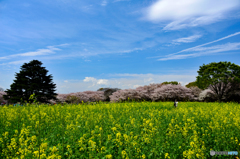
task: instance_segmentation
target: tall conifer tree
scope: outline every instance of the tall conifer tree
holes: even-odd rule
[[[41,67],[42,64],[43,63],[37,60],[33,60],[28,63],[24,63],[21,67],[21,69],[20,73],[16,73],[16,79],[15,79],[13,84],[11,84],[11,89],[7,89],[5,92],[8,94],[3,96],[4,99],[10,101],[8,102],[14,103],[23,101],[32,102],[32,100],[29,100],[30,95],[34,93],[36,97],[38,102],[43,103],[43,102],[48,103],[49,99],[57,100],[56,98],[57,94],[53,92],[55,92],[56,84],[52,84],[52,75],[47,75],[48,70],[45,69],[45,67]]]

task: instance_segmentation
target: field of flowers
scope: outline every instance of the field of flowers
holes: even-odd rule
[[[219,151],[238,151],[238,156],[228,156],[228,158],[238,158],[240,153],[240,105],[235,103],[215,103],[183,102],[179,103],[177,108],[174,108],[173,102],[132,102],[127,103],[111,103],[107,104],[99,103],[95,105],[87,105],[83,104],[75,105],[70,104],[49,106],[45,105],[29,105],[21,107],[5,106],[0,108],[0,158],[83,158],[104,158],[108,159],[113,158],[154,158],[210,158],[210,150]],[[226,156],[215,156],[211,158],[226,158]]]

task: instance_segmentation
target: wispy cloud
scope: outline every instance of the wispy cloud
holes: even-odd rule
[[[126,1],[131,1],[129,0],[114,0],[113,3],[117,2]]]
[[[173,40],[172,43],[176,44],[179,43],[189,43],[193,42],[202,37],[202,35],[191,35],[193,36],[185,37]]]
[[[62,50],[56,47],[60,47],[67,46],[70,44],[60,44],[62,45],[51,46],[47,46],[47,48],[45,49],[39,49],[35,51],[28,52],[17,54],[7,56],[1,57],[0,56],[0,60],[8,59],[16,57],[26,57],[39,56],[53,54],[57,51],[58,51]]]
[[[102,6],[106,6],[107,4],[107,0],[103,0],[101,4]]]
[[[164,58],[158,59],[158,61],[174,60],[179,59],[184,59],[189,58],[202,56],[214,54],[219,53],[230,51],[240,50],[240,42],[238,43],[228,43],[220,45],[216,45],[211,47],[201,47],[193,48],[190,50],[187,51],[195,52],[195,53],[180,55],[168,55]]]
[[[205,25],[213,23],[221,20],[225,18],[226,18],[228,12],[233,10],[240,6],[240,1],[238,0],[197,0],[159,0],[153,4],[148,8],[147,7],[146,15],[145,19],[155,22],[165,22],[169,23],[164,27],[164,30],[175,30],[190,27]]]
[[[134,49],[119,51],[122,53],[128,53],[140,50],[143,50],[143,48],[134,48]]]
[[[217,45],[212,47],[202,47],[204,46],[218,42],[229,38],[235,36],[240,35],[240,32],[235,32],[237,33],[231,34],[229,35],[219,39],[206,43],[193,47],[186,49],[180,51],[176,53],[170,54],[164,57],[164,56],[149,57],[147,58],[152,58],[165,57],[157,60],[163,61],[177,59],[183,59],[187,58],[200,56],[208,54],[215,53],[218,51],[220,52],[229,51],[238,50],[238,44],[240,43],[229,43],[221,45]],[[195,52],[193,51],[198,51],[199,52],[198,53],[189,54],[181,55],[175,55],[185,52],[192,52],[190,51]],[[203,52],[199,53],[201,51]],[[227,48],[222,48],[225,47]]]
[[[196,48],[204,46],[218,42],[232,37],[235,36],[240,35],[240,32],[235,32],[237,33],[231,34],[229,35],[219,39],[206,43],[193,47],[186,49],[180,51],[176,53],[171,54],[167,55],[170,56],[184,52],[188,52],[195,49]]]
[[[14,61],[5,63],[1,63],[0,65],[17,65],[29,62],[29,60],[17,60],[19,61]]]

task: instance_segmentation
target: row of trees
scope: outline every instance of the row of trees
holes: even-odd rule
[[[195,101],[207,99],[222,101],[239,101],[240,93],[240,66],[227,62],[211,63],[207,65],[200,66],[196,80],[196,81],[190,83],[185,87],[180,85],[177,81],[165,82],[158,84],[151,84],[147,86],[142,86],[135,89],[129,89],[121,90],[117,88],[101,88],[96,91],[89,91],[66,94],[56,94],[55,92],[56,84],[53,84],[52,79],[52,75],[47,75],[47,71],[45,67],[41,67],[42,63],[36,59],[28,63],[24,63],[21,67],[20,73],[16,73],[16,78],[10,88],[3,92],[0,89],[0,101],[6,101],[10,103],[25,102],[33,102],[33,100],[29,98],[31,94],[35,93],[37,101],[41,103],[58,102],[65,102],[63,101],[71,102],[104,101],[123,101],[127,99],[144,100],[148,101],[171,100],[175,99],[182,100],[191,100]]]

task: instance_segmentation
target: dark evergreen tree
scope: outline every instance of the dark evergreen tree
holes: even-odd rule
[[[43,63],[37,60],[33,60],[28,63],[24,63],[24,64],[25,65],[21,66],[21,70],[20,73],[16,73],[16,79],[15,79],[13,84],[11,84],[11,89],[7,89],[6,91],[7,95],[4,95],[3,98],[11,103],[21,102],[22,101],[33,102],[33,100],[29,100],[30,95],[34,93],[37,100],[37,102],[44,103],[42,102],[49,103],[49,100],[54,99],[52,100],[57,100],[55,90],[56,86],[57,85],[52,83],[52,75],[47,75],[48,70],[45,69],[45,67],[41,67],[42,64]]]

